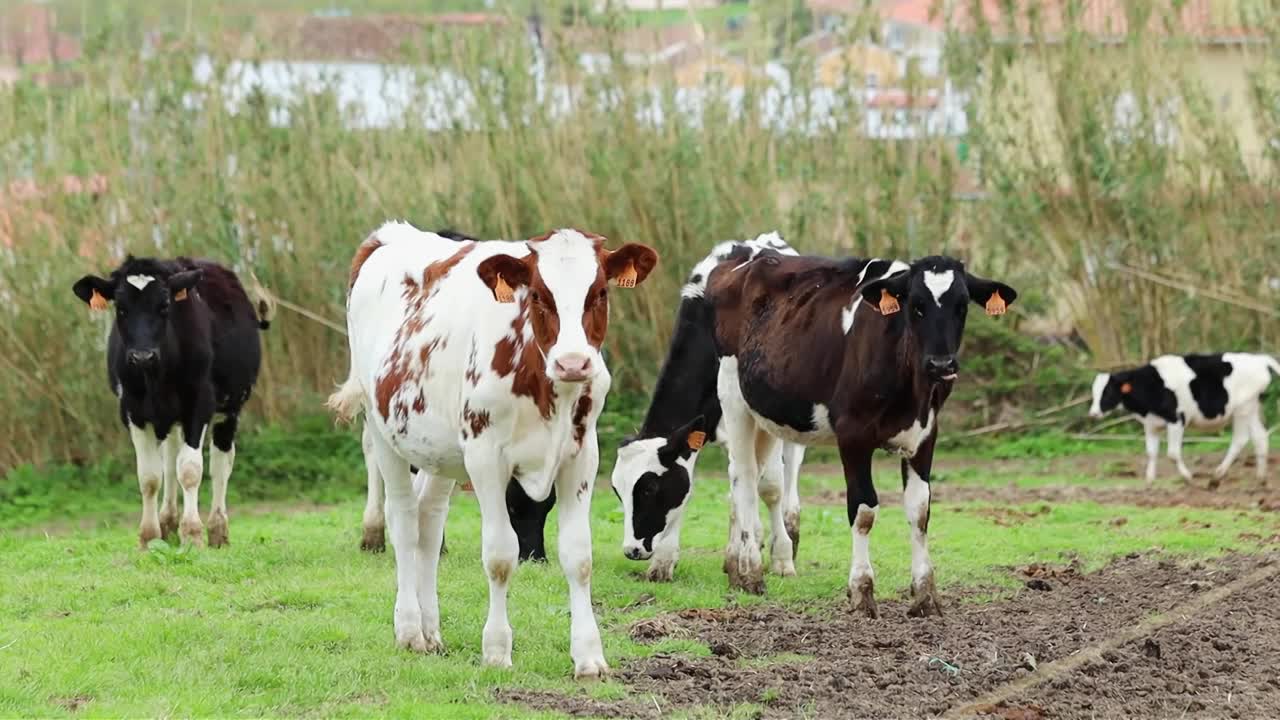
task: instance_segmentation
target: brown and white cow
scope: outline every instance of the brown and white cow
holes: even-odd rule
[[[885,449],[902,455],[904,503],[912,540],[912,616],[941,613],[927,543],[930,492],[929,481],[940,411],[958,375],[957,357],[969,302],[978,303],[993,315],[1002,314],[1017,295],[1010,286],[970,275],[959,261],[946,257],[927,257],[910,264],[895,261],[787,256],[773,251],[750,254],[744,251],[720,261],[712,271],[705,295],[714,306],[719,367],[718,389],[729,450],[733,508],[725,566],[731,585],[755,592],[763,592],[760,544],[754,519],[758,467],[774,450],[778,438],[804,445],[837,445],[845,473],[853,552],[848,590],[855,608],[877,617],[868,539],[879,506],[870,468],[874,450]]]
[[[631,288],[643,281],[658,262],[655,251],[637,243],[607,251],[602,237],[565,228],[526,242],[459,242],[400,223],[388,223],[366,238],[352,261],[347,323],[352,365],[349,377],[329,403],[339,415],[351,417],[363,410],[372,432],[373,452],[385,486],[387,522],[395,552],[398,588],[393,619],[397,644],[422,652],[441,649],[436,573],[450,491],[463,472],[470,478],[482,514],[482,560],[489,580],[490,604],[482,642],[484,661],[490,665],[511,666],[512,635],[505,606],[509,580],[517,566],[518,543],[504,501],[509,482],[516,482],[536,502],[556,491],[559,522],[559,560],[570,584],[571,648],[576,677],[597,676],[607,671],[590,595],[592,560],[589,508],[599,457],[595,425],[612,380],[600,351],[608,326],[608,282]],[[414,484],[409,471],[411,463],[421,469]]]

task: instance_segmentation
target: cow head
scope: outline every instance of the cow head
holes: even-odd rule
[[[152,370],[160,364],[162,349],[167,332],[169,311],[172,303],[189,301],[189,294],[202,277],[202,270],[185,268],[149,259],[136,259],[131,256],[107,278],[87,274],[73,285],[73,292],[94,310],[107,310],[113,303],[115,307],[115,327],[124,348],[126,364],[140,370]]]
[[[1114,375],[1109,373],[1099,373],[1094,379],[1092,390],[1092,401],[1089,413],[1090,417],[1099,418],[1117,407],[1124,401],[1124,397],[1131,394],[1133,390],[1133,385],[1126,373],[1118,373]]]
[[[903,312],[906,331],[930,383],[952,382],[957,376],[959,367],[957,356],[963,333],[969,301],[983,306],[989,315],[1002,315],[1017,296],[1016,290],[1002,283],[978,277],[967,272],[960,261],[947,257],[935,256],[918,260],[906,271],[868,283],[861,288],[863,300],[886,316]]]
[[[571,230],[559,230],[528,242],[529,254],[519,258],[504,254],[486,258],[476,270],[499,303],[516,302],[527,312],[535,340],[545,359],[546,373],[553,382],[576,383],[594,378],[604,366],[600,350],[606,335],[608,320],[608,282],[613,281],[620,287],[632,288],[643,282],[657,264],[658,254],[648,246],[630,243],[612,251],[604,249],[604,238]]]
[[[612,486],[622,503],[624,514],[623,550],[625,556],[633,560],[647,559],[652,555],[656,541],[660,540],[674,527],[690,495],[694,461],[706,438],[705,419],[700,416],[666,436],[627,440],[619,447],[612,477]]]

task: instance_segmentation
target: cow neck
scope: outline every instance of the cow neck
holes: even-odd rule
[[[710,303],[703,298],[683,298],[677,314],[676,325],[666,358],[659,373],[650,404],[639,433],[638,438],[664,437],[687,424],[700,414],[706,418],[708,436],[713,436],[720,412],[717,390],[718,359],[715,345],[713,313]]]
[[[926,418],[930,409],[935,408],[940,404],[942,386],[930,383],[915,341],[914,332],[908,319],[903,316],[885,318],[884,342],[876,343],[875,347],[880,348],[873,360],[876,365],[894,368],[893,372],[880,377],[891,381],[891,387],[882,387],[882,392],[892,397],[897,396],[910,398],[912,402],[911,410],[915,418],[922,419]]]

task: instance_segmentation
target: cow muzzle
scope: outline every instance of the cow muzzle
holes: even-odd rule
[[[562,382],[582,382],[588,380],[593,374],[593,364],[590,356],[580,353],[566,353],[555,360],[553,368],[555,379]]]
[[[958,375],[958,361],[954,355],[935,355],[926,357],[926,370],[930,379],[934,381],[954,381]]]
[[[158,352],[154,350],[142,350],[132,349],[127,351],[126,355],[126,359],[129,365],[136,367],[149,367],[155,365],[158,359]]]
[[[645,549],[639,541],[625,544],[623,552],[624,556],[630,560],[637,561],[649,559],[652,555],[652,552]]]

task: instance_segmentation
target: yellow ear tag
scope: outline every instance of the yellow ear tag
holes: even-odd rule
[[[898,300],[889,293],[886,289],[882,288],[882,295],[879,304],[879,309],[882,314],[887,316],[896,313],[900,311],[900,306]]]
[[[705,432],[699,431],[692,431],[688,437],[688,444],[691,449],[695,450],[699,450],[704,446],[706,438]]]
[[[505,280],[501,275],[498,275],[494,287],[494,295],[496,300],[501,303],[510,303],[514,302],[514,290]]]
[[[986,313],[990,316],[997,316],[1005,314],[1008,305],[996,290],[991,296],[985,305]]]
[[[180,289],[174,296],[173,300],[179,302],[187,300],[188,296],[188,291],[185,289]]]
[[[1127,382],[1122,384],[1120,390],[1122,394],[1127,394],[1131,393],[1132,389],[1132,385]]]
[[[635,288],[638,280],[638,273],[633,263],[629,262],[622,272],[617,276],[616,281],[617,286],[621,288]]]
[[[100,294],[96,289],[93,289],[89,304],[91,310],[100,311],[108,309],[108,302],[105,297]]]

